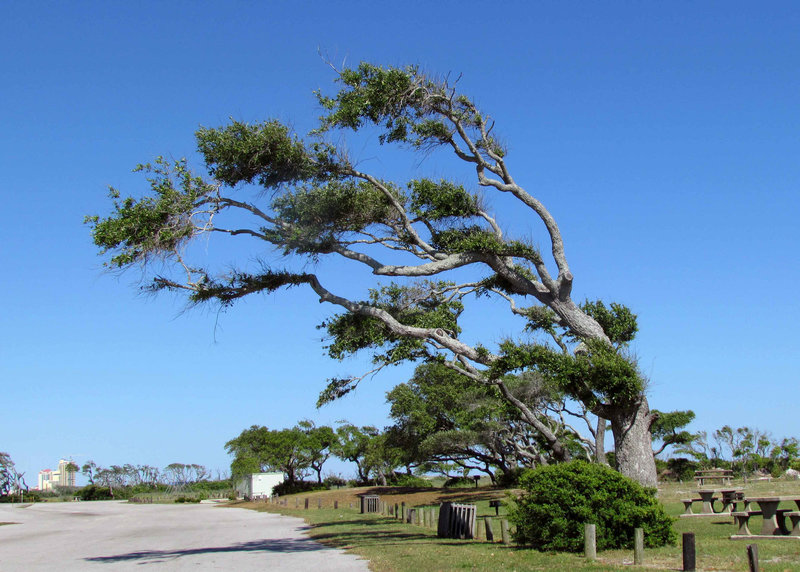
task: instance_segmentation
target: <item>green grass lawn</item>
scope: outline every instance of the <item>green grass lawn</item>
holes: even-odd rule
[[[287,507],[261,503],[242,503],[238,506],[302,517],[311,525],[308,535],[326,544],[341,548],[370,560],[373,571],[503,570],[566,570],[576,568],[600,570],[634,569],[632,550],[601,551],[596,562],[587,561],[582,555],[559,553],[540,553],[534,550],[488,542],[438,539],[434,529],[402,523],[387,516],[359,514],[356,494],[368,491],[393,504],[405,502],[407,506],[437,506],[443,499],[477,503],[479,519],[496,514],[489,506],[490,499],[507,499],[506,491],[482,487],[478,489],[347,489],[297,495],[299,509],[295,507],[295,497],[287,497]],[[698,570],[748,570],[746,547],[749,542],[729,540],[735,529],[730,517],[676,519],[674,527],[679,537],[685,532],[695,533]],[[800,571],[800,540],[757,540],[762,571]],[[682,570],[682,555],[680,541],[674,546],[645,550],[644,568],[654,570]],[[669,484],[660,488],[659,496],[670,515],[677,517],[684,511],[679,499],[692,496],[693,484]],[[748,496],[800,494],[800,483],[773,482],[735,486],[744,489]],[[496,541],[500,539],[499,520],[493,517]],[[751,521],[751,531],[760,529],[760,520],[756,516]],[[303,510],[304,498],[309,498],[309,510]],[[338,501],[339,509],[332,508],[334,500]],[[501,507],[501,517],[506,513],[505,507]],[[324,508],[316,508],[320,499]]]

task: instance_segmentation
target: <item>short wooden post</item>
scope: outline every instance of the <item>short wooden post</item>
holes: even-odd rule
[[[501,519],[501,529],[502,543],[505,545],[510,545],[511,541],[510,540],[510,536],[508,520],[504,518],[505,519]]]
[[[683,533],[682,538],[683,571],[696,571],[696,565],[695,535],[691,532]]]
[[[335,500],[334,503],[334,509],[338,509],[338,500]]]
[[[475,540],[480,541],[482,536],[481,525],[480,527],[479,521],[476,521],[475,531],[474,538]]]
[[[306,509],[306,511],[309,507],[309,500],[310,499],[306,498],[304,500],[304,509]]]
[[[585,525],[584,552],[585,557],[590,560],[596,560],[596,525],[587,523]]]
[[[634,565],[642,566],[643,562],[644,544],[643,529],[641,528],[634,528]]]
[[[406,513],[405,502],[401,502],[401,508],[400,519],[403,523],[405,520]]]
[[[492,518],[487,516],[484,521],[485,525],[486,537],[487,542],[494,542],[494,537],[492,528],[491,523]]]
[[[399,506],[396,502],[394,505],[394,518],[399,518]]]
[[[750,572],[759,572],[758,553],[758,545],[752,544],[747,546],[747,552],[749,568]]]

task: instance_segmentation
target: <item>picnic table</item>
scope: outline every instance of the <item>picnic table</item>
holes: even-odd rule
[[[740,502],[744,504],[744,510],[749,510],[749,499],[745,499],[743,491],[739,489],[702,489],[694,491],[700,498],[681,499],[684,505],[684,513],[680,516],[709,516],[730,515],[735,508],[736,504]],[[695,514],[692,510],[693,502],[702,502],[701,512]],[[721,500],[722,506],[718,512],[714,510],[714,503]],[[720,497],[714,496],[719,493]]]
[[[747,510],[732,513],[738,528],[737,534],[731,538],[774,537],[790,537],[800,539],[800,494],[791,496],[753,497],[747,500],[759,505],[760,511]],[[763,519],[761,529],[758,535],[753,535],[748,528],[748,523],[750,516],[761,515]],[[799,511],[789,509],[779,509],[780,502],[794,502]],[[786,525],[786,517],[790,518],[792,525],[791,531]]]
[[[733,471],[724,469],[715,468],[715,469],[700,470],[696,471],[694,478],[699,486],[705,486],[707,480],[711,484],[730,485],[733,477]]]

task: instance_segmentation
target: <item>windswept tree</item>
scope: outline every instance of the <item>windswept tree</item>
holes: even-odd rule
[[[278,430],[270,430],[263,426],[252,425],[249,429],[245,429],[239,436],[229,441],[225,445],[227,452],[235,457],[230,468],[234,476],[242,476],[251,472],[270,471],[285,472],[288,482],[292,483],[303,479],[312,463],[306,447],[308,436],[300,427]]]
[[[674,447],[676,451],[683,451],[691,448],[691,444],[699,438],[699,435],[689,432],[684,428],[695,419],[695,414],[692,410],[667,412],[663,413],[653,409],[653,413],[656,419],[651,427],[651,431],[654,443],[661,442],[654,447],[653,453],[656,457],[669,447]]]
[[[5,496],[12,492],[20,490],[27,490],[27,486],[24,479],[24,473],[19,473],[16,469],[15,465],[9,454],[4,452],[0,452],[0,497]]]
[[[363,350],[372,354],[376,370],[408,360],[437,361],[476,382],[495,387],[545,441],[556,457],[566,460],[571,455],[539,415],[514,396],[504,382],[506,375],[533,369],[550,378],[594,415],[610,422],[620,471],[649,486],[657,482],[650,437],[651,414],[645,394],[646,382],[625,347],[636,331],[635,316],[622,306],[577,303],[572,297],[574,279],[559,226],[544,204],[513,177],[511,157],[494,130],[493,119],[446,79],[433,78],[415,67],[385,68],[363,63],[356,68],[337,71],[338,94],[317,94],[324,113],[317,128],[304,140],[276,119],[253,124],[234,121],[222,128],[201,128],[195,136],[209,176],[196,175],[185,160],[171,162],[161,158],[139,168],[149,176],[150,192],[142,198],[124,198],[112,188],[113,212],[109,217],[88,217],[94,240],[113,268],[137,267],[156,258],[166,263],[152,278],[150,289],[185,292],[192,303],[216,301],[226,307],[244,296],[303,285],[340,310],[322,325],[331,339],[329,356],[340,359]],[[364,170],[344,152],[343,134],[376,126],[380,144],[396,144],[429,154],[442,149],[468,170],[450,179],[415,178],[398,184]],[[499,299],[520,322],[519,334],[493,346],[479,331],[462,334],[458,318],[476,293]],[[489,194],[506,195],[543,227],[548,243],[542,250],[531,240],[508,234],[489,209],[482,193],[459,182],[472,170],[473,184]],[[335,290],[325,276],[313,273],[313,264],[325,257],[360,266],[378,278],[378,285],[366,295]],[[240,242],[242,264],[215,267],[188,245],[195,239],[211,235]],[[364,376],[331,379],[320,400],[325,402],[350,392]],[[268,259],[274,250],[285,257],[284,263]]]

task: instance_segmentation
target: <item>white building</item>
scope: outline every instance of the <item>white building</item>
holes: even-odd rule
[[[74,470],[68,470],[72,462],[61,458],[58,465],[58,469],[54,471],[49,469],[39,471],[37,487],[39,491],[51,491],[55,486],[76,487],[76,476]]]
[[[254,473],[240,480],[237,484],[236,489],[238,496],[251,499],[256,498],[273,497],[273,493],[274,487],[284,482],[284,474],[280,472],[271,472],[267,473]]]

